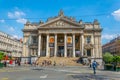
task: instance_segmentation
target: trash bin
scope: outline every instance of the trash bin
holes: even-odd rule
[[[0,68],[3,68],[4,66],[4,64],[2,63],[0,63]]]

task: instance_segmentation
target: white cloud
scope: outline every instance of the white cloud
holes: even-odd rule
[[[8,17],[10,18],[14,18],[14,14],[10,12],[8,12]]]
[[[17,35],[13,35],[12,34],[13,38],[20,39],[21,37]]]
[[[6,21],[2,19],[1,21],[0,19],[0,23],[4,23]]]
[[[23,12],[15,11],[14,14],[17,18],[18,17],[25,16],[25,13]]]
[[[103,36],[102,34],[102,39],[110,40],[115,38],[117,35],[115,34],[109,35],[111,34],[104,34]]]
[[[25,13],[21,11],[15,11],[13,12],[8,12],[8,17],[11,18],[22,18],[20,17],[25,16]]]
[[[28,19],[21,18],[16,20],[19,24],[20,23],[25,24],[27,20]]]
[[[120,9],[117,10],[112,13],[112,14],[117,21],[120,21]]]
[[[8,17],[12,19],[17,19],[16,22],[24,24],[26,23],[27,19],[23,18],[26,14],[24,12],[16,10],[17,11],[12,12],[8,12]]]
[[[11,27],[8,29],[12,32],[16,30],[12,27]]]

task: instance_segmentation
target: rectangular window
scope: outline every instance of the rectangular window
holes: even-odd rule
[[[87,36],[87,43],[90,43],[91,41],[91,36]]]
[[[37,37],[36,36],[32,36],[33,42],[33,43],[37,43]]]
[[[91,56],[91,50],[89,49],[87,49],[87,56]]]

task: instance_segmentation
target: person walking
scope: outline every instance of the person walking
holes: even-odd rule
[[[97,63],[98,62],[94,61],[92,62],[92,66],[94,74],[96,74],[96,71]]]
[[[4,67],[7,67],[7,63],[8,62],[4,61]]]
[[[18,66],[21,66],[21,63],[19,59],[17,62]]]
[[[56,66],[56,62],[54,60],[53,66]]]

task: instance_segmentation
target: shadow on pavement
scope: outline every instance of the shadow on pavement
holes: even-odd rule
[[[36,68],[31,70],[39,70],[37,71],[45,70],[43,69]]]
[[[86,73],[81,73],[83,74],[70,75],[73,79],[78,80],[110,80],[110,78],[109,78],[104,75],[97,75]]]

